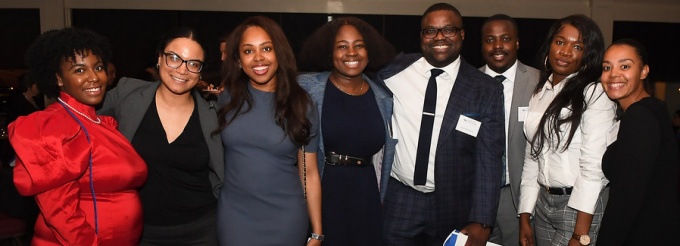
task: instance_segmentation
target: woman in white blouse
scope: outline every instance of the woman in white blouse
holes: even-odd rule
[[[545,66],[531,100],[525,124],[525,133],[529,142],[521,181],[519,210],[520,218],[520,244],[525,245],[594,245],[603,211],[607,198],[606,180],[601,169],[601,161],[607,145],[606,132],[614,123],[615,105],[604,93],[597,80],[601,73],[601,66],[604,44],[600,29],[591,19],[583,15],[572,15],[556,21],[549,31],[548,36],[539,53],[540,57],[545,57]],[[532,214],[535,221],[535,229],[530,224]]]

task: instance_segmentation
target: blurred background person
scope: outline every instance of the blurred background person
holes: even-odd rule
[[[20,76],[18,85],[14,93],[11,93],[8,101],[7,110],[7,122],[10,123],[17,119],[20,116],[24,116],[39,110],[44,109],[44,102],[36,81],[30,79],[30,75],[27,73]]]
[[[322,72],[299,75],[298,81],[316,103],[320,118],[320,138],[318,152],[319,171],[322,175],[322,219],[326,237],[323,244],[328,246],[339,245],[383,245],[382,234],[382,214],[378,178],[385,184],[389,179],[390,169],[383,170],[382,176],[380,167],[383,161],[393,161],[396,140],[390,137],[392,100],[385,88],[379,86],[365,75],[365,71],[375,72],[394,58],[394,48],[368,23],[355,17],[341,17],[327,23],[315,31],[304,43],[301,54],[301,62],[317,67]],[[382,162],[372,163],[375,154]]]
[[[608,146],[603,158],[602,168],[611,185],[609,199],[605,210],[598,241],[598,245],[674,245],[678,242],[676,233],[680,232],[680,205],[677,186],[680,167],[680,154],[672,129],[664,102],[650,96],[645,90],[645,84],[650,71],[647,52],[643,44],[631,39],[621,39],[613,43],[607,50],[603,59],[601,80],[603,87],[609,98],[616,100],[624,112],[619,121],[608,133]]]
[[[595,244],[603,211],[608,197],[607,181],[601,169],[602,156],[606,148],[606,132],[614,123],[615,105],[605,94],[601,86],[597,82],[600,75],[604,43],[600,29],[594,21],[583,15],[571,15],[556,21],[551,27],[539,53],[539,58],[545,62],[540,78],[530,102],[525,124],[525,131],[528,141],[520,190],[520,199],[518,213],[520,213],[520,245],[533,245],[535,235],[536,245],[581,245]],[[535,230],[531,228],[529,220],[533,214]]]
[[[103,99],[107,80],[105,68],[111,56],[110,45],[107,39],[90,31],[76,28],[46,31],[30,47],[26,54],[26,62],[31,72],[31,80],[37,81],[39,89],[48,96],[57,98],[58,103],[54,103],[44,110],[19,118],[9,126],[9,139],[18,156],[14,170],[14,182],[21,195],[34,195],[40,210],[31,245],[137,245],[142,229],[142,208],[137,190],[146,180],[147,170],[144,162],[125,138],[116,128],[117,124],[114,118],[96,115],[94,108]]]
[[[114,116],[120,123],[119,129],[146,162],[149,170],[149,178],[140,191],[144,213],[144,231],[140,245],[218,245],[215,231],[217,201],[216,197],[222,185],[224,172],[223,150],[219,136],[211,133],[217,129],[216,109],[202,98],[196,86],[199,81],[205,58],[205,50],[194,30],[186,27],[177,27],[168,31],[162,38],[156,49],[157,56],[157,64],[160,80],[152,82],[129,78],[121,78],[116,88],[108,92],[99,113]]]
[[[505,146],[503,178],[501,193],[496,221],[491,233],[490,241],[503,245],[510,246],[519,244],[519,225],[517,217],[521,176],[525,157],[526,139],[524,135],[524,120],[531,96],[539,78],[539,71],[520,62],[517,57],[517,52],[519,48],[518,26],[514,19],[504,14],[497,14],[490,17],[483,23],[481,33],[481,52],[486,65],[479,69],[503,85],[506,141]]]
[[[110,90],[114,88],[116,84],[117,80],[116,73],[116,68],[114,64],[113,63],[109,63],[107,66],[107,71],[106,69],[107,75],[107,89]]]
[[[225,184],[220,193],[218,215],[218,234],[221,245],[303,245],[310,236],[307,245],[319,246],[324,238],[321,221],[321,187],[317,164],[318,132],[318,117],[312,101],[296,81],[297,68],[293,52],[280,26],[268,17],[256,16],[244,20],[230,35],[227,42],[227,57],[222,68],[226,73],[223,83],[225,89],[217,101],[222,107],[219,111],[219,130],[225,150],[226,173]]]

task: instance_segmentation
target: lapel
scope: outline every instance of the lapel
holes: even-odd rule
[[[531,88],[527,88],[530,83],[527,83],[528,79],[527,70],[526,66],[517,59],[517,70],[515,76],[513,87],[513,92],[510,109],[508,131],[508,139],[512,139],[513,135],[516,133],[515,128],[523,124],[518,124],[518,107],[523,105],[523,100],[526,96],[527,90],[531,91]]]
[[[461,109],[463,104],[467,98],[464,93],[470,93],[468,83],[471,83],[469,74],[470,70],[475,70],[470,65],[465,62],[465,60],[461,60],[460,68],[449,98],[444,115],[437,145],[436,150],[439,154],[439,147],[444,145],[443,144],[454,129],[461,113],[463,113]]]
[[[127,108],[127,112],[123,115],[118,116],[119,120],[128,117],[129,127],[121,130],[125,136],[127,138],[131,141],[140,125],[142,120],[146,113],[154,98],[156,90],[160,84],[160,81],[157,81],[152,84],[141,89],[135,97],[131,97]]]

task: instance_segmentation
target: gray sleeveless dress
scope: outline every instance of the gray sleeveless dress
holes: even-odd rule
[[[220,133],[225,151],[225,182],[219,197],[217,232],[220,244],[224,246],[262,245],[271,246],[277,245],[286,246],[304,245],[306,241],[309,221],[306,203],[303,196],[303,190],[296,166],[296,154],[298,148],[275,122],[274,117],[273,94],[254,89],[249,85],[248,87],[253,97],[254,102],[250,111],[238,117]],[[316,152],[318,145],[318,118],[316,110],[309,110],[308,117],[313,125],[311,131],[314,136],[305,148],[306,152]],[[219,105],[225,105],[229,100],[229,93],[222,93],[218,99]]]

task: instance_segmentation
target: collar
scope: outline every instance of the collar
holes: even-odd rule
[[[93,119],[96,119],[97,117],[94,107],[87,105],[84,104],[78,101],[73,97],[66,93],[62,91],[61,93],[60,91],[59,98],[60,98],[66,103],[72,107],[76,110],[84,114]]]
[[[492,70],[486,64],[484,67],[484,72],[488,75],[492,77],[492,78],[498,75],[503,75],[510,83],[514,83],[514,80],[516,76],[517,70],[517,68],[519,61],[515,59],[515,63],[509,68],[505,71],[503,73],[499,74]]]
[[[544,83],[543,87],[539,93],[538,98],[542,98],[546,90],[553,90],[557,92],[561,91],[567,81],[572,78],[576,76],[578,73],[573,73],[568,76],[564,79],[555,85],[553,86],[551,82],[553,79],[553,74],[551,74],[548,78],[548,80]]]
[[[441,76],[451,78],[459,71],[461,63],[461,58],[459,54],[459,57],[447,66],[443,67],[435,67],[430,64],[426,61],[423,56],[414,63],[415,67],[419,74],[421,74],[428,79],[430,76],[430,70],[436,68],[444,70],[444,72]]]

